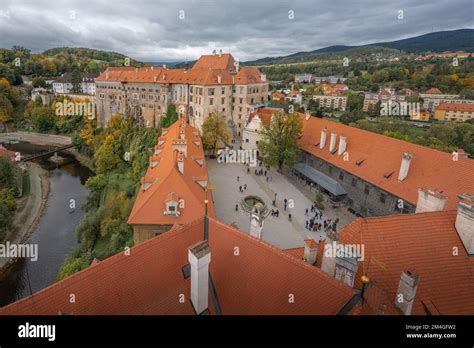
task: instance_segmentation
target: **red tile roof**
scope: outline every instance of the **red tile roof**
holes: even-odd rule
[[[0,143],[0,157],[8,157],[11,161],[15,161],[16,157],[16,155],[14,151],[11,151],[7,149],[2,145]]]
[[[364,219],[360,218],[342,229],[340,236],[340,243],[347,244],[361,244],[365,245],[364,260],[359,267],[355,287],[361,287],[360,277],[366,273],[370,280],[379,290],[378,301],[382,301],[381,296],[385,296],[385,309],[394,303],[401,273],[406,270],[419,274],[419,282],[413,307],[412,314],[426,314],[424,307],[435,307],[440,314],[474,314],[474,258],[468,256],[454,225],[457,211],[449,211],[433,212],[383,217],[377,217]],[[458,255],[452,252],[457,247]]]
[[[142,183],[148,183],[152,186],[140,188],[131,213],[128,220],[128,224],[139,225],[186,224],[204,215],[205,211],[204,201],[207,197],[209,201],[208,208],[208,214],[214,217],[214,209],[211,191],[206,192],[206,185],[209,181],[205,161],[199,161],[205,157],[199,132],[181,119],[163,131],[163,133],[155,147],[155,153],[150,159],[150,166],[142,179]],[[180,216],[164,215],[165,204],[171,193],[180,203]],[[184,174],[180,174],[177,161],[184,163]],[[180,139],[180,132],[184,130],[184,139]],[[185,146],[187,155],[181,152]]]
[[[442,103],[435,109],[438,110],[453,111],[470,112],[474,112],[474,104],[448,103]]]
[[[433,88],[429,88],[425,93],[426,94],[442,94],[442,93],[438,88],[432,87]]]
[[[267,126],[270,124],[272,115],[276,113],[280,112],[284,109],[274,108],[261,108],[254,111],[252,111],[249,115],[248,122],[249,124],[256,115],[261,119],[262,123],[263,124]]]
[[[429,187],[443,192],[448,198],[445,209],[455,209],[457,205],[457,195],[463,193],[474,194],[474,160],[467,158],[461,158],[455,162],[451,154],[439,151],[415,144],[327,120],[311,117],[307,121],[304,114],[300,114],[303,123],[302,136],[299,143],[302,149],[396,196],[416,205],[418,197],[418,188]],[[329,140],[332,132],[338,135],[337,146],[338,148],[340,134],[346,136],[348,160],[344,160],[344,156],[329,152]],[[401,183],[398,178],[402,157],[405,152],[412,153],[412,158],[407,177]],[[325,127],[327,131],[327,138],[325,146],[322,150],[315,144],[319,144],[321,132]],[[360,166],[355,163],[364,160]],[[393,173],[387,178],[385,177],[387,173]]]
[[[80,314],[194,314],[190,300],[190,278],[184,279],[182,269],[187,263],[187,247],[203,239],[203,220],[201,219],[184,226],[175,228],[168,232],[151,239],[132,248],[129,254],[119,253],[65,279],[60,281],[37,293],[0,309],[0,314],[56,314],[61,313]],[[211,218],[209,222],[209,242],[211,253],[210,270],[220,305],[223,314],[337,314],[354,294],[353,290],[318,269],[292,257],[260,240]],[[71,292],[76,295],[76,303],[69,302]],[[179,302],[179,294],[185,294],[184,304]],[[209,297],[210,313],[216,312]],[[294,302],[288,300],[294,297]]]

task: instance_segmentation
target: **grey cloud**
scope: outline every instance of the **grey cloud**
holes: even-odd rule
[[[405,0],[385,2],[373,0],[354,1],[346,0],[319,1],[311,0],[290,1],[286,0],[208,0],[148,1],[144,0],[124,1],[89,1],[81,0],[59,1],[28,1],[0,0],[0,47],[25,46],[36,52],[58,46],[87,47],[117,51],[137,59],[151,61],[191,60],[216,48],[231,52],[241,60],[255,59],[267,56],[284,55],[306,50],[312,50],[331,45],[355,45],[381,41],[390,41],[436,31],[473,27],[472,0],[431,1],[425,0],[416,2]],[[405,17],[401,21],[397,17],[400,9]],[[294,20],[289,19],[289,11],[294,11]],[[184,20],[178,17],[184,13]]]

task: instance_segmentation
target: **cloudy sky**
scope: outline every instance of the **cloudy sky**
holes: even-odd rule
[[[434,31],[473,28],[474,0],[396,0],[392,1],[370,0],[332,0],[328,1],[304,0],[145,0],[73,0],[69,1],[53,0],[0,0],[0,47],[24,46],[36,52],[55,47],[85,47],[116,51],[143,61],[171,61],[192,60],[215,49],[230,52],[242,61],[272,56],[285,55],[306,50],[312,50],[332,45],[353,45],[401,39]]]

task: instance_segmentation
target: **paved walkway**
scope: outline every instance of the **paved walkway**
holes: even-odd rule
[[[312,217],[311,213],[305,217],[305,209],[310,210],[312,202],[310,198],[289,181],[287,177],[276,172],[275,169],[266,174],[273,179],[267,183],[265,176],[256,176],[254,172],[256,168],[250,168],[250,174],[247,174],[247,168],[242,164],[221,164],[211,158],[206,160],[211,183],[214,187],[213,192],[216,214],[218,219],[228,224],[234,223],[241,230],[248,233],[250,226],[250,217],[248,213],[243,212],[239,205],[239,211],[235,212],[235,207],[245,196],[256,195],[263,199],[267,206],[272,210],[272,203],[275,193],[277,193],[277,208],[280,212],[279,217],[268,216],[265,221],[263,229],[263,239],[271,244],[283,249],[304,246],[304,239],[310,238],[318,241],[325,238],[324,231],[314,233],[309,231],[305,228],[305,222]],[[355,219],[342,208],[334,209],[326,206],[322,220],[330,218],[334,221],[336,217],[340,219],[338,229]],[[293,207],[284,212],[283,205],[284,198],[293,202]],[[247,190],[243,193],[239,192],[239,186],[247,183]],[[288,218],[288,213],[292,213],[292,222]],[[236,181],[239,175],[240,180]]]
[[[67,136],[56,135],[50,134],[45,134],[30,132],[12,132],[8,133],[0,133],[0,143],[3,142],[18,141],[27,142],[40,145],[47,145],[51,144],[62,145],[67,145],[71,144],[71,138]]]

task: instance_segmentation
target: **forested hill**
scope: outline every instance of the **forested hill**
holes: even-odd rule
[[[345,54],[357,54],[365,51],[369,52],[378,49],[391,49],[411,53],[457,51],[474,52],[474,29],[462,29],[458,30],[434,32],[415,37],[388,42],[381,42],[358,46],[348,46],[340,45],[327,47],[311,51],[299,52],[287,56],[275,57],[268,57],[243,63],[247,65],[278,64],[302,62],[311,61],[317,59],[325,59],[328,55],[344,53]]]

